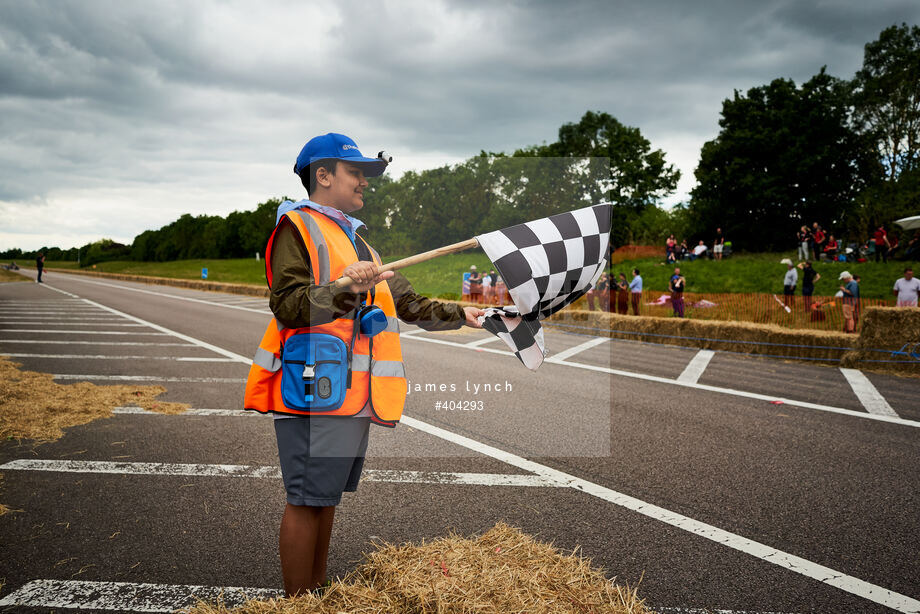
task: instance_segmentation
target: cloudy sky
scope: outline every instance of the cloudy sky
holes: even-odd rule
[[[366,155],[387,148],[396,158],[390,169],[396,173],[457,162],[484,150],[501,151],[555,139],[559,125],[578,120],[586,110],[606,111],[639,130],[684,173],[679,189],[665,204],[686,200],[701,144],[717,135],[721,101],[733,93],[783,76],[802,82],[826,65],[831,74],[849,79],[862,63],[863,46],[892,23],[920,23],[920,4],[915,0],[885,0],[501,2],[419,1],[245,2],[203,0],[166,2],[0,0],[0,249],[77,246],[105,237],[128,243],[142,230],[161,227],[184,213],[222,215],[283,194],[300,197],[304,191],[290,168],[307,138],[333,130],[353,136]]]

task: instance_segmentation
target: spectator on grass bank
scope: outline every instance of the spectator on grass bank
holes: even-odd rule
[[[643,281],[638,268],[632,270],[633,278],[629,285],[631,305],[634,315],[639,316],[639,305],[643,288]]]
[[[835,260],[837,256],[839,248],[839,244],[832,233],[828,238],[824,247],[823,253],[827,259],[831,260]]]
[[[899,240],[897,236],[893,233],[888,233],[887,237],[889,242],[889,246],[886,252],[883,256],[885,260],[890,259],[894,260],[894,254],[899,246]]]
[[[908,260],[916,260],[920,259],[920,231],[915,231],[914,235],[906,245],[905,248],[905,258]]]
[[[713,242],[713,253],[716,260],[721,260],[723,254],[724,242],[725,240],[721,228],[717,228],[715,238]]]
[[[675,268],[674,273],[671,277],[669,283],[669,290],[671,294],[671,300],[672,308],[676,317],[684,318],[684,306],[683,293],[686,281],[684,277],[680,275],[680,268]]]
[[[794,304],[794,293],[798,278],[798,272],[790,259],[786,258],[779,261],[787,266],[787,271],[784,277],[783,286],[784,284],[784,305],[790,308],[792,308]]]
[[[609,311],[605,306],[607,301],[605,297],[608,293],[608,275],[605,271],[601,275],[593,288],[586,293],[586,298],[588,303],[588,307],[591,311],[595,310],[595,301],[597,300],[600,304],[600,309],[603,311]]]
[[[42,276],[45,259],[44,253],[39,252],[36,259],[37,278],[36,281],[38,283],[43,283]]]
[[[798,258],[803,261],[809,258],[811,234],[807,226],[802,225],[800,229],[796,234],[796,240],[798,248]]]
[[[619,272],[616,284],[616,313],[623,315],[627,315],[628,313],[629,284],[625,273]]]
[[[678,260],[684,260],[688,258],[690,254],[690,251],[688,246],[687,239],[683,239],[678,248],[678,255],[677,253]]]
[[[498,281],[499,277],[493,268],[486,277],[490,278],[491,295],[491,299],[489,301],[490,304],[498,304],[500,301],[500,297],[498,293]]]
[[[920,296],[920,279],[914,278],[912,268],[909,267],[904,270],[904,276],[896,281],[893,288],[893,292],[897,297],[897,307],[917,307]]]
[[[812,228],[812,238],[814,258],[816,261],[819,257],[819,254],[823,252],[826,239],[825,233],[822,227],[815,221]]]
[[[810,311],[812,307],[812,298],[814,290],[814,284],[822,277],[814,269],[811,261],[806,260],[796,266],[803,271],[803,277],[802,292],[805,311]]]
[[[889,240],[887,232],[884,225],[880,225],[874,233],[873,238],[875,245],[875,262],[878,262],[880,257],[884,260],[882,261],[887,263],[888,251],[891,246]]]
[[[666,263],[672,263],[676,261],[677,245],[676,239],[672,233],[666,241]]]
[[[842,294],[842,310],[844,318],[844,333],[856,333],[856,329],[858,316],[859,296],[859,285],[848,271],[844,271],[839,274],[839,279],[845,283],[839,287]]]
[[[698,258],[704,257],[708,249],[703,240],[700,240],[697,246],[695,246],[691,255],[690,256],[690,260],[692,261]]]
[[[475,265],[471,265],[470,269],[471,273],[469,277],[470,297],[471,302],[478,304],[482,302],[483,285],[482,278]]]

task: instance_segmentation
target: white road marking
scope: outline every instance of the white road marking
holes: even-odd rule
[[[465,347],[472,348],[478,347],[485,344],[500,340],[499,337],[490,334],[489,336],[464,344]]]
[[[18,459],[0,465],[0,471],[26,471],[164,476],[281,478],[281,469],[276,466],[251,466],[247,465],[156,463],[62,460]],[[559,482],[530,474],[502,474],[451,472],[434,472],[364,469],[361,480],[373,482],[466,485],[532,487],[565,487]]]
[[[611,339],[603,336],[594,338],[550,356],[546,360],[546,362],[557,363],[565,360],[583,351],[607,342]]]
[[[509,464],[614,504],[762,560],[866,599],[903,612],[920,612],[920,601],[848,575],[827,567],[718,528],[552,468],[404,415],[400,421],[409,426]]]
[[[136,360],[164,360],[186,362],[213,362],[217,363],[226,362],[231,362],[236,363],[236,361],[228,358],[190,357],[156,356],[132,355],[93,355],[71,354],[44,354],[22,353],[4,353],[5,356],[20,358],[66,359]]]
[[[271,313],[268,308],[259,309],[220,303],[214,301],[176,295],[165,293],[161,293],[109,283],[81,279],[79,275],[70,275],[67,279],[91,284],[114,288],[122,290],[154,295],[158,297],[187,301],[225,308],[234,309],[262,314]]]
[[[161,376],[137,375],[106,375],[84,374],[52,374],[53,379],[60,380],[73,380],[112,381],[138,381],[184,383],[246,383],[246,378],[202,377],[183,377]]]
[[[172,612],[178,609],[194,607],[199,599],[211,602],[222,601],[229,607],[240,605],[248,599],[269,599],[283,597],[283,592],[276,589],[232,587],[214,587],[194,585],[172,585],[118,582],[102,582],[67,580],[34,580],[0,599],[0,607],[19,606],[35,608],[52,608],[98,610],[114,610],[140,612]]]
[[[575,489],[702,537],[786,569],[869,600],[903,612],[920,612],[920,601],[743,537],[651,504],[488,445],[403,415],[401,423],[486,455],[534,474],[558,481]],[[658,377],[619,371],[604,367],[565,362],[558,364],[653,381],[735,395],[772,400],[762,395],[696,384],[687,384]],[[88,302],[137,321],[171,333],[184,340],[218,350],[223,354],[251,365],[251,360],[231,352],[134,317],[85,299]],[[799,402],[789,401],[788,404],[891,422],[915,427],[920,425],[910,421]],[[464,344],[413,336],[406,338],[460,347]],[[490,348],[475,348],[481,351],[512,355],[510,351],[497,350]],[[64,292],[55,288],[48,289]]]
[[[787,614],[789,613],[744,610],[722,609],[700,608],[676,607],[654,607],[654,611],[659,614]]]
[[[677,381],[695,384],[707,368],[709,363],[714,355],[714,351],[710,350],[701,349],[690,361],[682,373],[678,376]]]
[[[1,329],[5,333],[32,333],[55,334],[90,334],[99,335],[103,334],[114,335],[144,335],[167,336],[167,333],[155,332],[132,332],[110,331],[91,331],[69,330],[32,329]]]
[[[148,410],[138,407],[125,406],[115,408],[111,411],[115,414],[147,415],[158,416],[169,416],[173,415],[184,416],[211,416],[234,417],[265,416],[255,411],[220,409],[196,408],[191,408],[179,414],[165,414]]]
[[[94,326],[117,327],[128,327],[135,328],[142,327],[143,325],[132,323],[96,322],[72,321],[63,322],[59,321],[23,321],[11,322],[7,320],[0,320],[0,324],[9,323],[19,326],[25,325],[56,326]]]
[[[2,338],[0,343],[27,344],[40,344],[45,345],[49,344],[68,345],[95,345],[118,346],[131,346],[172,347],[198,347],[194,344],[188,343],[166,343],[144,342],[121,342],[99,341],[58,340],[36,340],[12,339]]]
[[[840,368],[841,373],[843,374],[855,394],[866,410],[872,414],[884,416],[898,417],[898,415],[870,381],[865,374],[856,369]]]
[[[630,378],[690,388],[723,394],[767,401],[782,401],[785,405],[834,413],[858,418],[885,422],[912,427],[920,427],[920,421],[914,421],[893,417],[880,415],[791,399],[696,383],[682,382],[677,380],[639,373],[619,370],[607,367],[566,361],[557,360],[553,364],[605,373]],[[412,336],[408,339],[462,348],[466,348],[465,344],[439,339],[434,339],[426,337]],[[477,348],[477,350],[510,356],[513,356],[513,352],[491,348]]]

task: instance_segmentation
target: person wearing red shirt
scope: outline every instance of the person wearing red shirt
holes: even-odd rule
[[[881,225],[875,232],[873,236],[875,243],[875,262],[879,262],[880,255],[885,263],[887,261],[888,252],[891,247],[889,241],[884,225]]]
[[[812,234],[813,248],[815,260],[819,259],[819,254],[823,251],[826,237],[822,227],[816,222],[814,222]]]

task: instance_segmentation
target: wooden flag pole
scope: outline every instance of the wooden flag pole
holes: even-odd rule
[[[396,270],[448,254],[462,251],[480,246],[476,237],[471,239],[418,254],[383,265],[378,268],[378,272],[383,272],[392,270]],[[344,287],[353,284],[355,281],[348,277],[341,277],[334,282],[337,287]]]

